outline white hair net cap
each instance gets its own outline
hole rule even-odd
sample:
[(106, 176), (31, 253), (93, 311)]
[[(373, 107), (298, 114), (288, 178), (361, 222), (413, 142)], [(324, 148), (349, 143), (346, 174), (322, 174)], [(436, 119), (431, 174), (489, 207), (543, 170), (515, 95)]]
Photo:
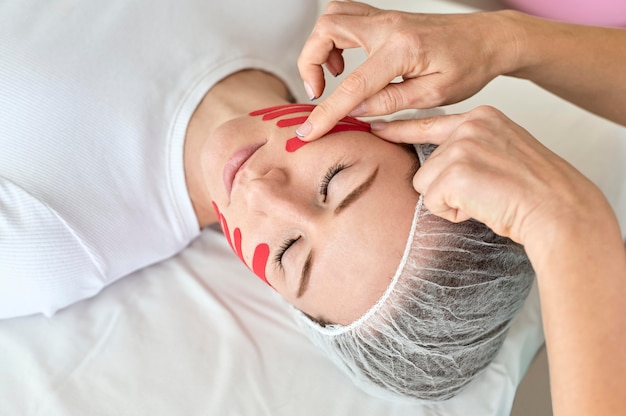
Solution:
[[(362, 388), (374, 395), (393, 399), (404, 398), (433, 401), (451, 398), (487, 367), (501, 347), (512, 319), (522, 307), (532, 285), (534, 272), (522, 247), (511, 240), (497, 235), (482, 223), (472, 220), (454, 224), (434, 215), (426, 209), (420, 196), (405, 250), (399, 266), (388, 287), (377, 303), (358, 319), (349, 325), (321, 325), (296, 309), (296, 314), (311, 338)], [(415, 146), (421, 163), (434, 151), (435, 146)]]

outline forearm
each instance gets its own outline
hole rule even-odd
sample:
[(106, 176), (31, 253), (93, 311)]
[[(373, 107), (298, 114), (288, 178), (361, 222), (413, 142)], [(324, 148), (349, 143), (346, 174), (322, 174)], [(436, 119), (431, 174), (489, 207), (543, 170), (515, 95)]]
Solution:
[(584, 26), (554, 22), (529, 16), (516, 12), (507, 11), (501, 12), (504, 19), (508, 19), (511, 28), (516, 34), (516, 44), (504, 46), (516, 48), (516, 61), (510, 64), (510, 71), (507, 75), (527, 79), (555, 94), (585, 109), (615, 122), (626, 125), (626, 30)]
[(531, 236), (525, 246), (536, 270), (542, 308), (550, 370), (554, 414), (558, 416), (623, 414), (626, 409), (626, 253), (619, 228), (607, 202), (597, 204), (591, 217), (581, 217), (569, 224), (563, 222), (552, 227), (546, 225), (538, 236)]
[(424, 196), (424, 204), (432, 212), (451, 221), (461, 221), (470, 217), (485, 223), (495, 232), (523, 244), (536, 272), (541, 301), (553, 392), (554, 415), (560, 416), (625, 414), (626, 408), (626, 252), (617, 220), (607, 200), (600, 190), (571, 165), (541, 144), (525, 130), (494, 108), (480, 107), (466, 113), (393, 122), (376, 130), (381, 137), (390, 141), (437, 144), (436, 157), (431, 157), (422, 165), (413, 178), (413, 187)]

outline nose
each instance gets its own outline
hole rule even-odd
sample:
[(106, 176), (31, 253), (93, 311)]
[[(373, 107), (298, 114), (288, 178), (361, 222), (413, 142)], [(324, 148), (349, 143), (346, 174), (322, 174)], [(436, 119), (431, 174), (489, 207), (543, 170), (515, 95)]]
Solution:
[(245, 196), (249, 214), (265, 217), (302, 218), (307, 209), (305, 189), (291, 181), (284, 169), (274, 168), (262, 175), (250, 181), (247, 185), (245, 191)]

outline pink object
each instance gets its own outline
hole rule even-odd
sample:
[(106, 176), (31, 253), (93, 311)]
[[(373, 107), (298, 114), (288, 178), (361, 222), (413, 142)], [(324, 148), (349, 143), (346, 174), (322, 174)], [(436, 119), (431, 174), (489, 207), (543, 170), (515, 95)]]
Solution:
[(506, 3), (519, 10), (542, 17), (574, 23), (601, 26), (626, 26), (626, 0), (502, 0)]

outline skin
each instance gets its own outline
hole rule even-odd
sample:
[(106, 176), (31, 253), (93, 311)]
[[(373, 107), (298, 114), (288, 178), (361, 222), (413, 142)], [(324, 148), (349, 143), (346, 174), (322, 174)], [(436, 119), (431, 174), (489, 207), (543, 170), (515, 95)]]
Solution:
[[(433, 212), (454, 222), (474, 217), (499, 233), (523, 244), (537, 274), (550, 372), (554, 415), (624, 414), (626, 410), (626, 302), (626, 257), (621, 232), (613, 211), (599, 189), (573, 167), (540, 144), (534, 137), (494, 108), (481, 107), (467, 113), (420, 120), (372, 123), (372, 130), (385, 139), (410, 143), (433, 143), (441, 145), (413, 177), (416, 190), (425, 195), (424, 204)], [(498, 75), (507, 75), (527, 79), (585, 109), (626, 126), (624, 103), (626, 92), (626, 30), (590, 27), (547, 21), (511, 11), (457, 15), (424, 15), (379, 10), (357, 2), (331, 2), (316, 26), (299, 59), (300, 72), (312, 96), (319, 96), (324, 87), (321, 65), (325, 64), (331, 73), (343, 72), (342, 49), (362, 46), (370, 58), (354, 72), (348, 75), (334, 93), (311, 114), (307, 122), (297, 128), (305, 140), (315, 140), (342, 114), (373, 115), (390, 113), (405, 108), (425, 108), (456, 102), (472, 95)], [(389, 84), (396, 76), (403, 76), (404, 83)]]
[[(223, 217), (221, 226), (237, 252), (235, 229), (240, 233), (241, 257), (247, 266), (254, 269), (256, 248), (265, 244), (269, 247), (268, 261), (263, 271), (268, 283), (292, 304), (316, 319), (346, 325), (366, 312), (385, 291), (400, 261), (418, 197), (410, 181), (416, 159), (402, 147), (380, 139), (370, 133), (355, 131), (336, 133), (289, 153), (285, 149), (286, 141), (294, 136), (292, 128), (278, 128), (275, 120), (265, 121), (259, 116), (251, 117), (247, 113), (260, 108), (287, 103), (284, 87), (279, 83), (268, 89), (259, 88), (259, 79), (268, 75), (251, 72), (234, 75), (214, 88), (199, 107), (190, 125), (185, 155), (190, 193), (201, 227), (218, 221), (213, 203)], [(237, 173), (230, 194), (224, 184), (223, 170), (234, 153), (251, 145), (261, 145)], [(336, 164), (343, 164), (347, 167), (331, 179), (326, 198), (319, 194), (320, 184), (329, 168)], [(374, 180), (365, 192), (342, 210), (337, 208), (348, 195), (374, 175)], [(310, 252), (312, 256), (309, 282), (304, 293), (298, 294), (302, 270)], [(282, 244), (288, 239), (298, 239), (285, 253), (280, 266), (273, 261)], [(216, 101), (226, 96), (231, 104), (217, 106), (219, 114), (211, 115)], [(256, 96), (250, 100), (248, 89), (254, 90)]]
[[(457, 102), (473, 95), (498, 75), (506, 75), (526, 79), (596, 114), (621, 124), (626, 123), (623, 99), (626, 93), (626, 30), (559, 23), (508, 10), (493, 12), (435, 15), (382, 10), (362, 3), (331, 1), (327, 6), (303, 48), (297, 64), (311, 97), (320, 97), (325, 87), (322, 64), (333, 74), (343, 73), (342, 50), (361, 47), (369, 58), (353, 72), (347, 75), (332, 94), (314, 110), (307, 122), (298, 128), (305, 141), (314, 140), (324, 134), (336, 121), (347, 114), (369, 116), (388, 114), (407, 108), (429, 108)], [(404, 78), (402, 83), (390, 83), (397, 76)]]
[(397, 141), (426, 142), (440, 145), (414, 177), (414, 187), (425, 194), (424, 203), (433, 212), (452, 221), (473, 217), (485, 223), (498, 233), (523, 244), (536, 273), (539, 289), (549, 365), (553, 410), (556, 415), (623, 414), (626, 407), (626, 361), (622, 359), (626, 354), (626, 254), (619, 225), (609, 204), (600, 190), (572, 166), (547, 149), (527, 132), (493, 107), (480, 107), (468, 113), (421, 120), (413, 120), (387, 126), (380, 134)]

